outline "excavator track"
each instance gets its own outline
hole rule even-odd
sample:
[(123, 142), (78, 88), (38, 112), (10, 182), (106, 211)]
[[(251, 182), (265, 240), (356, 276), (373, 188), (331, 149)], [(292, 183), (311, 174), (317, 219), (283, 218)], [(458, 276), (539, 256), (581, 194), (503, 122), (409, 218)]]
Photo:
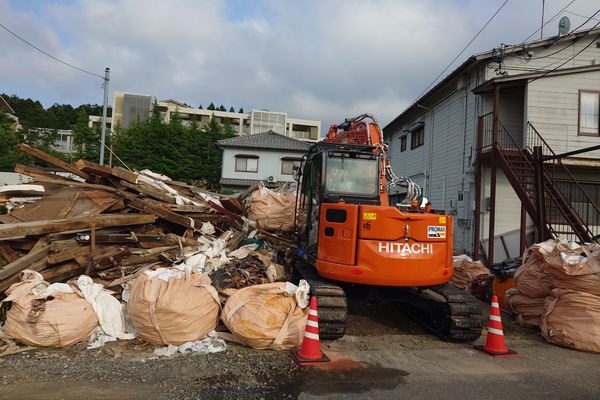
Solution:
[(331, 340), (335, 340), (343, 337), (346, 331), (347, 305), (346, 296), (344, 290), (339, 286), (319, 276), (314, 267), (309, 264), (306, 260), (299, 258), (295, 261), (294, 269), (298, 276), (298, 279), (305, 279), (310, 285), (311, 295), (317, 296), (317, 303), (319, 323), (319, 335), (321, 339)]
[(464, 291), (446, 284), (422, 289), (405, 289), (398, 292), (399, 296), (394, 296), (394, 301), (400, 304), (403, 310), (420, 324), (440, 338), (447, 341), (472, 341), (479, 338), (485, 322), (480, 304), (476, 298)]

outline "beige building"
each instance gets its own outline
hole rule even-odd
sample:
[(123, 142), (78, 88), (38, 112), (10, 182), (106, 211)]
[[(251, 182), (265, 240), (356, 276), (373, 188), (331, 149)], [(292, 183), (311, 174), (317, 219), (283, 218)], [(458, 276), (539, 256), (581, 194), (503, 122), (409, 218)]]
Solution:
[[(161, 118), (164, 122), (168, 122), (177, 114), (184, 125), (188, 125), (195, 121), (203, 128), (207, 125), (212, 117), (216, 118), (217, 122), (221, 124), (228, 123), (238, 135), (244, 135), (262, 133), (270, 131), (289, 137), (309, 142), (315, 142), (319, 140), (321, 129), (321, 121), (293, 118), (289, 117), (287, 113), (253, 109), (250, 113), (244, 113), (201, 109), (195, 108), (183, 103), (170, 99), (162, 101), (156, 101), (153, 97), (148, 95), (120, 92), (115, 92), (113, 100), (112, 118), (108, 118), (107, 125), (113, 132), (117, 127), (126, 128), (134, 121), (148, 119), (152, 112), (153, 107), (158, 107)], [(90, 127), (101, 123), (101, 117), (90, 116)]]

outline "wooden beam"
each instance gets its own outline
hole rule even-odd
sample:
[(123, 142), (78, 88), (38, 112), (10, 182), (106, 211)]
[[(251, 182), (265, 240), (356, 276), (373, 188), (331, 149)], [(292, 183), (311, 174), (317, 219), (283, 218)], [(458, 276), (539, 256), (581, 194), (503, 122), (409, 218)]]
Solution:
[(112, 170), (111, 174), (121, 179), (131, 183), (136, 184), (138, 179), (138, 174), (117, 166), (118, 167), (113, 167)]
[(72, 165), (61, 160), (36, 148), (30, 146), (26, 144), (22, 143), (17, 146), (19, 150), (36, 158), (63, 170), (71, 173), (75, 175), (79, 176), (84, 179), (89, 179), (90, 175), (84, 172), (79, 170)]
[(135, 184), (130, 183), (125, 180), (120, 181), (121, 185), (147, 196), (169, 204), (175, 204), (175, 199), (172, 195), (167, 192), (163, 190), (158, 189), (142, 182)]
[(19, 256), (8, 244), (0, 242), (0, 255), (3, 259), (9, 263), (15, 261), (20, 258)]
[(49, 251), (49, 246), (46, 245), (36, 250), (31, 252), (25, 256), (18, 259), (6, 265), (0, 269), (0, 280), (6, 279), (12, 275), (21, 271), (24, 269), (28, 268), (31, 264), (44, 258), (48, 255)]
[(78, 170), (91, 175), (97, 175), (105, 177), (112, 175), (112, 167), (105, 166), (86, 160), (79, 159), (75, 164), (75, 166)]
[(57, 264), (66, 261), (74, 259), (81, 256), (89, 254), (91, 250), (89, 246), (78, 246), (73, 248), (66, 251), (48, 255), (47, 260), (48, 264)]
[(49, 233), (71, 231), (81, 229), (89, 229), (91, 224), (95, 224), (96, 228), (145, 224), (150, 223), (154, 223), (156, 219), (156, 215), (132, 214), (107, 214), (91, 217), (83, 217), (18, 223), (8, 224), (0, 224), (0, 240), (14, 239), (32, 235), (40, 235)]
[(108, 191), (115, 192), (116, 188), (104, 185), (88, 183), (79, 182), (71, 180), (66, 179), (62, 177), (46, 173), (42, 174), (32, 171), (32, 167), (25, 166), (18, 163), (15, 167), (15, 172), (24, 174), (33, 177), (35, 182), (40, 182), (49, 183), (73, 187), (95, 189)]
[(160, 218), (187, 228), (195, 228), (195, 222), (190, 218), (179, 215), (157, 205), (144, 201), (136, 196), (119, 190), (117, 193), (128, 201), (128, 205), (133, 208), (141, 211), (154, 214)]

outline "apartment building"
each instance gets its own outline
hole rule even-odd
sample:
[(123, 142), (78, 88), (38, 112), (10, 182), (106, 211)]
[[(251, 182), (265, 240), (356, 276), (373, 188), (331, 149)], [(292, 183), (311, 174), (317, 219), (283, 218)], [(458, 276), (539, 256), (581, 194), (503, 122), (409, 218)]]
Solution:
[[(201, 127), (206, 126), (213, 117), (221, 124), (228, 123), (238, 135), (256, 134), (271, 131), (284, 136), (308, 142), (315, 142), (319, 140), (321, 129), (321, 121), (292, 118), (284, 112), (277, 112), (253, 109), (250, 113), (246, 113), (201, 109), (192, 107), (184, 103), (171, 99), (156, 102), (153, 96), (123, 92), (115, 92), (113, 100), (112, 118), (108, 118), (107, 125), (113, 132), (117, 127), (126, 128), (134, 121), (148, 119), (154, 107), (158, 107), (161, 118), (164, 122), (169, 122), (176, 113), (184, 125), (190, 124), (194, 121)], [(90, 116), (90, 127), (101, 123), (101, 117)]]

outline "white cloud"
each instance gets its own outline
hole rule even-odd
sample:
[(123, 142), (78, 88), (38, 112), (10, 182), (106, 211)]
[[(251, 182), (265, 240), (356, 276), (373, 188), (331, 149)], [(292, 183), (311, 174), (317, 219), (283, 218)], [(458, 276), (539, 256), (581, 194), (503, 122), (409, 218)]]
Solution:
[[(101, 74), (106, 66), (112, 67), (110, 90), (153, 94), (160, 99), (174, 98), (196, 106), (214, 101), (218, 105), (286, 111), (290, 116), (323, 120), (326, 125), (357, 113), (368, 112), (375, 114), (383, 124), (387, 123), (419, 94), (470, 39), (502, 2), (496, 1), (459, 0), (443, 2), (428, 0), (418, 2), (401, 0), (262, 1), (249, 16), (233, 9), (239, 3), (187, 0), (172, 1), (94, 0), (44, 4), (39, 12), (27, 11), (24, 6), (0, 0), (0, 21), (40, 47), (66, 61)], [(0, 49), (3, 59), (0, 65), (0, 90), (40, 99), (47, 105), (56, 102), (81, 103), (102, 101), (100, 82), (49, 59), (0, 31)], [(470, 54), (506, 43), (518, 43), (539, 27), (539, 2), (513, 2), (509, 3), (473, 46), (457, 62), (462, 62)], [(569, 9), (590, 16), (597, 4), (592, 0), (580, 0)], [(550, 16), (566, 5), (566, 1), (547, 2), (546, 16)], [(546, 27), (546, 34), (555, 33), (557, 21)], [(571, 16), (573, 27), (583, 21)]]

